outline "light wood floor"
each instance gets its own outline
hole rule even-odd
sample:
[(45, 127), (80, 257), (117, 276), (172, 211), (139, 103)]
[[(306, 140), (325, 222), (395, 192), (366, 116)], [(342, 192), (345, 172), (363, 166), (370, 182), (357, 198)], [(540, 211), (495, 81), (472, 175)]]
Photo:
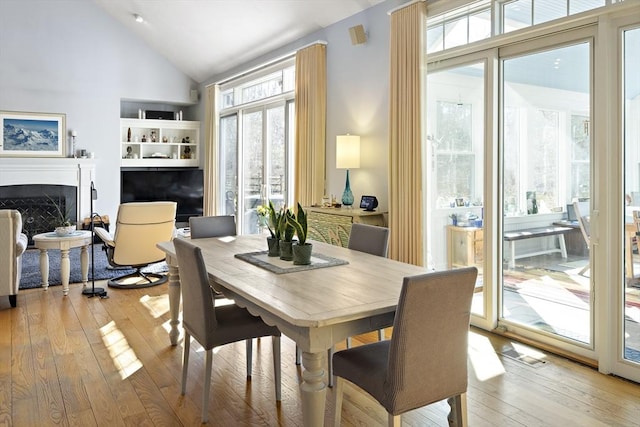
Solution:
[[(72, 285), (69, 297), (63, 297), (61, 286), (19, 292), (17, 308), (11, 309), (7, 297), (0, 297), (0, 426), (94, 425), (115, 426), (192, 426), (200, 424), (202, 381), (204, 358), (199, 345), (193, 344), (187, 395), (180, 396), (181, 345), (170, 347), (167, 333), (168, 312), (167, 284), (140, 290), (108, 289), (109, 299), (89, 298), (81, 294), (81, 285)], [(555, 356), (538, 352), (500, 337), (474, 330), (470, 333), (468, 408), (469, 426), (638, 426), (640, 422), (640, 385), (603, 375), (592, 369)], [(210, 425), (302, 426), (298, 385), (301, 370), (294, 364), (294, 342), (282, 337), (282, 404), (277, 406), (274, 399), (270, 338), (263, 338), (254, 345), (253, 381), (246, 382), (243, 343), (221, 347), (214, 358), (214, 371), (209, 411)], [(374, 426), (386, 423), (386, 413), (373, 400), (353, 387), (346, 387), (342, 425)], [(403, 417), (403, 424), (413, 426), (446, 426), (447, 404), (441, 402), (409, 413)], [(333, 393), (329, 390), (327, 414), (332, 411)], [(353, 342), (375, 340), (374, 333)]]

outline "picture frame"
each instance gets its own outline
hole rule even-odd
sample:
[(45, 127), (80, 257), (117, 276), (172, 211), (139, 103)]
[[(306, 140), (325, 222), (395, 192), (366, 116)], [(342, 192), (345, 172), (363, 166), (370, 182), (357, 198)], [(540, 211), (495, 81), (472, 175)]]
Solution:
[(67, 152), (66, 133), (66, 114), (60, 113), (20, 112), (15, 111), (0, 111), (0, 157), (65, 157)]

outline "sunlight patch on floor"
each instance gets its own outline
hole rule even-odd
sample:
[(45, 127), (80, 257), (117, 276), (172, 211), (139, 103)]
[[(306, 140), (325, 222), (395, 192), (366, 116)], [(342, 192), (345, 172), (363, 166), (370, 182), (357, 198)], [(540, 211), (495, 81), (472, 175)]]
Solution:
[(113, 320), (106, 325), (100, 328), (102, 339), (115, 365), (119, 372), (122, 379), (126, 379), (142, 367), (142, 364), (122, 333), (117, 327)]
[(169, 298), (167, 293), (162, 295), (154, 296), (145, 295), (139, 299), (142, 304), (149, 312), (154, 318), (158, 318), (170, 311), (169, 310)]
[(468, 345), (469, 359), (476, 377), (480, 381), (485, 381), (503, 375), (506, 371), (501, 361), (497, 355), (490, 341), (487, 337), (471, 332), (470, 331)]

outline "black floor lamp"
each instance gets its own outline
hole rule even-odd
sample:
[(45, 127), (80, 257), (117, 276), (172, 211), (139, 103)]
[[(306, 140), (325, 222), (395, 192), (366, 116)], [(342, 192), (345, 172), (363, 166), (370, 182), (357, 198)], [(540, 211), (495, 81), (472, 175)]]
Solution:
[(95, 189), (93, 181), (91, 182), (90, 205), (90, 213), (91, 247), (91, 263), (92, 285), (91, 289), (87, 288), (82, 291), (83, 295), (88, 295), (89, 298), (96, 296), (103, 298), (107, 298), (107, 293), (103, 288), (99, 287), (95, 287), (95, 256), (94, 252), (95, 226), (94, 217), (96, 216), (100, 217), (98, 214), (93, 212), (93, 201), (97, 199), (97, 190)]

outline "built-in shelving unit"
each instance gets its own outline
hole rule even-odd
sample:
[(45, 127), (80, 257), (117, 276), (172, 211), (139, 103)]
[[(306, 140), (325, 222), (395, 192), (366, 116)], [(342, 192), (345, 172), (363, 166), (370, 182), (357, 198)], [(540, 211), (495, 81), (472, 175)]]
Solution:
[(199, 165), (199, 138), (200, 122), (194, 121), (139, 119), (121, 119), (120, 132), (121, 167), (191, 167)]

